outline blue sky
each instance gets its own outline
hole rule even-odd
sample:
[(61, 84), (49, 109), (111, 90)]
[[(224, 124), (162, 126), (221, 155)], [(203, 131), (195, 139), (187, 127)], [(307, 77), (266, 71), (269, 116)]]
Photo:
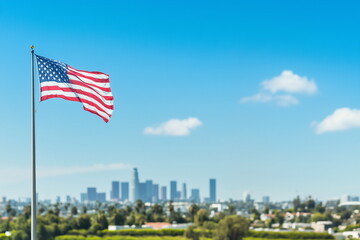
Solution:
[[(360, 34), (357, 30), (360, 19), (358, 1), (329, 1), (325, 4), (320, 1), (82, 1), (50, 2), (46, 1), (0, 1), (0, 24), (2, 53), (0, 58), (2, 89), (0, 105), (2, 114), (0, 128), (0, 196), (25, 197), (30, 195), (30, 182), (27, 175), (30, 171), (30, 45), (35, 44), (37, 54), (62, 61), (78, 69), (100, 71), (110, 74), (113, 93), (115, 97), (115, 112), (107, 125), (98, 117), (83, 110), (80, 103), (54, 99), (37, 104), (37, 132), (39, 177), (38, 188), (41, 198), (71, 195), (76, 196), (88, 186), (95, 186), (109, 193), (111, 180), (130, 181), (132, 167), (138, 166), (141, 180), (150, 179), (167, 186), (172, 179), (188, 183), (188, 188), (201, 188), (202, 198), (208, 195), (208, 179), (215, 177), (218, 181), (218, 197), (240, 199), (243, 191), (249, 191), (256, 199), (266, 194), (277, 200), (311, 195), (319, 199), (335, 198), (346, 193), (360, 195), (358, 179), (360, 108)], [(306, 85), (291, 91), (285, 86), (295, 79)], [(281, 86), (274, 92), (263, 86), (265, 81)], [(293, 76), (284, 80), (280, 75), (287, 69)], [(279, 105), (279, 99), (286, 95), (286, 106)], [(165, 123), (175, 118), (169, 131)], [(260, 98), (242, 101), (259, 93)], [(315, 83), (316, 90), (310, 91), (308, 86)], [(153, 129), (153, 134), (145, 134), (148, 127)], [(189, 124), (189, 118), (196, 120)]]

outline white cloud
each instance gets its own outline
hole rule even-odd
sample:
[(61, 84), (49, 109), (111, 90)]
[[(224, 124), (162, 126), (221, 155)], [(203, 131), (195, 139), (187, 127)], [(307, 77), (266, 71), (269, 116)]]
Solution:
[(299, 103), (298, 99), (291, 95), (274, 95), (262, 93), (259, 93), (252, 96), (242, 98), (240, 101), (240, 103), (254, 102), (259, 102), (263, 103), (268, 102), (275, 102), (277, 105), (287, 107), (285, 106), (295, 105)]
[(273, 100), (273, 96), (269, 95), (270, 94), (259, 93), (252, 96), (246, 97), (245, 97), (240, 100), (240, 103), (253, 102), (269, 102)]
[(156, 135), (161, 135), (180, 136), (184, 136), (189, 135), (191, 130), (196, 128), (197, 127), (202, 125), (202, 123), (199, 119), (191, 117), (182, 120), (178, 119), (171, 119), (168, 121), (160, 124), (160, 125), (153, 127), (149, 127), (145, 128), (144, 132), (145, 134)]
[(262, 85), (263, 89), (267, 90), (273, 93), (277, 92), (282, 91), (290, 93), (305, 93), (312, 94), (317, 92), (317, 86), (315, 82), (313, 81), (308, 80), (307, 77), (302, 77), (293, 73), (292, 71), (288, 70), (284, 70), (280, 75), (269, 80), (262, 82)]
[(360, 127), (360, 110), (357, 109), (341, 108), (336, 110), (335, 109), (334, 113), (328, 116), (318, 124), (315, 124), (315, 130), (317, 134), (321, 134), (327, 132), (336, 131), (347, 130), (347, 129)]
[[(118, 163), (111, 164), (97, 164), (85, 166), (65, 166), (43, 167), (39, 167), (37, 170), (37, 177), (42, 178), (54, 177), (59, 176), (79, 174), (89, 173), (96, 172), (101, 172), (118, 170), (129, 169), (132, 167), (130, 164)], [(31, 168), (26, 168), (2, 167), (0, 170), (0, 182), (10, 183), (8, 182), (16, 183), (31, 179)]]
[[(262, 91), (252, 96), (242, 98), (239, 103), (256, 102), (266, 103), (269, 102), (275, 102), (278, 106), (282, 106), (284, 107), (298, 104), (299, 100), (292, 94), (303, 93), (312, 94), (317, 92), (317, 86), (315, 82), (307, 79), (307, 77), (301, 77), (295, 74), (289, 70), (284, 70), (280, 75), (269, 80), (264, 81), (261, 83), (262, 87)], [(278, 92), (284, 92), (288, 94), (278, 94)]]
[(281, 95), (273, 97), (275, 98), (276, 102), (279, 106), (286, 106), (295, 105), (299, 103), (298, 99), (291, 95)]

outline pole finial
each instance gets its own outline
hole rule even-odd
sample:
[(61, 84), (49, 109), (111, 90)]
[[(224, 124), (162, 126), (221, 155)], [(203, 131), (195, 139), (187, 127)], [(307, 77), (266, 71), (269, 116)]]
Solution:
[(34, 49), (34, 45), (32, 45), (29, 47), (33, 50)]

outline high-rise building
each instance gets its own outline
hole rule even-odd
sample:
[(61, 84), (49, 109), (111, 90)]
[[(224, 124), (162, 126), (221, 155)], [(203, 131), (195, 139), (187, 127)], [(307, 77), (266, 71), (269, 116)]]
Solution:
[(162, 186), (161, 189), (160, 200), (163, 201), (167, 201), (167, 187), (166, 186)]
[(128, 201), (129, 199), (129, 183), (127, 182), (121, 182), (121, 200), (124, 201)]
[(131, 199), (132, 202), (136, 202), (139, 198), (139, 177), (137, 168), (135, 168), (134, 167), (133, 172), (134, 170), (133, 175), (131, 189), (132, 194)]
[(153, 196), (153, 181), (151, 180), (146, 180), (145, 185), (146, 183), (146, 196), (145, 201), (148, 202), (152, 202)]
[(111, 194), (110, 199), (111, 197), (111, 200), (115, 201), (119, 201), (120, 199), (119, 193), (120, 191), (120, 186), (119, 181), (112, 181)]
[(96, 199), (97, 198), (96, 200), (102, 203), (106, 202), (106, 193), (102, 192), (104, 193), (97, 193)]
[(210, 179), (209, 182), (209, 188), (210, 186), (209, 192), (210, 194), (209, 199), (211, 203), (215, 203), (216, 201), (216, 179)]
[(199, 203), (200, 201), (200, 190), (198, 189), (191, 189), (191, 195), (189, 200), (192, 202)]
[(187, 188), (186, 183), (183, 183), (182, 194), (181, 199), (182, 197), (182, 200), (186, 201), (187, 199)]
[(170, 184), (170, 200), (174, 201), (177, 200), (178, 196), (176, 195), (178, 195), (177, 186), (177, 182), (175, 181), (171, 181)]
[(262, 200), (263, 199), (262, 201), (263, 203), (264, 204), (266, 205), (270, 203), (270, 197), (268, 196), (263, 196)]
[(66, 197), (66, 203), (70, 203), (71, 202), (71, 198), (68, 194)]
[(56, 201), (56, 203), (60, 203), (61, 201), (61, 200), (60, 196), (57, 196)]
[(147, 186), (146, 183), (143, 183), (141, 182), (137, 185), (139, 186), (138, 193), (138, 199), (136, 200), (143, 200), (141, 201), (146, 202), (147, 195), (146, 190), (147, 190)]
[(97, 199), (97, 192), (95, 187), (90, 187), (88, 188), (87, 189), (87, 195), (86, 200), (90, 202), (95, 202)]
[(86, 201), (87, 201), (87, 193), (81, 193), (80, 196), (80, 200), (82, 203)]
[(243, 201), (246, 203), (250, 203), (251, 201), (251, 196), (248, 192), (244, 192), (243, 195)]
[(157, 203), (159, 200), (159, 184), (153, 184), (153, 193), (152, 202)]

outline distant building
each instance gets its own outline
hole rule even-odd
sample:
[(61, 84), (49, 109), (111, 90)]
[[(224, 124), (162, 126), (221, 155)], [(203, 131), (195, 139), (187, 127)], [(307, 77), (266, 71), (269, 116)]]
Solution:
[(97, 195), (96, 199), (97, 197), (96, 201), (98, 201), (102, 203), (106, 202), (106, 193), (97, 193)]
[(141, 183), (141, 182), (137, 185), (139, 186), (138, 193), (138, 199), (136, 200), (143, 200), (141, 201), (146, 202), (146, 196), (147, 198), (146, 191), (146, 183)]
[(357, 202), (359, 201), (359, 197), (357, 196), (343, 195), (340, 200), (341, 203), (348, 202)]
[(132, 193), (131, 200), (132, 202), (136, 202), (139, 198), (139, 177), (137, 168), (134, 168), (133, 171), (133, 175), (131, 189)]
[(244, 192), (243, 195), (243, 201), (246, 203), (250, 203), (251, 201), (251, 196), (248, 192)]
[(200, 203), (200, 190), (198, 189), (191, 189), (191, 195), (189, 200), (192, 202), (199, 203)]
[(187, 199), (187, 187), (186, 183), (183, 183), (182, 194), (181, 196), (182, 200), (186, 201)]
[(166, 186), (162, 186), (161, 189), (160, 200), (163, 201), (167, 201), (167, 187)]
[(325, 232), (330, 228), (332, 228), (333, 224), (331, 221), (319, 221), (317, 222), (313, 222), (311, 223), (311, 227), (313, 228), (315, 232)]
[(157, 203), (159, 200), (159, 184), (153, 184), (153, 197), (152, 202)]
[(66, 197), (66, 202), (69, 203), (71, 202), (71, 198), (68, 194)]
[(61, 201), (61, 200), (60, 196), (57, 196), (56, 201), (56, 203), (60, 203)]
[(209, 191), (210, 193), (209, 200), (211, 203), (215, 203), (216, 201), (216, 179), (210, 179), (209, 182), (209, 187), (210, 187)]
[(263, 204), (265, 204), (266, 205), (270, 203), (270, 197), (268, 196), (263, 196), (262, 200)]
[(177, 194), (178, 196), (177, 187), (177, 181), (171, 181), (170, 184), (170, 200), (174, 201), (177, 200)]
[(152, 180), (148, 180), (145, 182), (146, 186), (146, 193), (145, 202), (152, 202), (153, 194), (153, 182)]
[(86, 200), (87, 202), (87, 193), (81, 193), (80, 196), (80, 200), (83, 204)]
[(120, 185), (119, 181), (112, 181), (111, 190), (111, 197), (110, 195), (111, 200), (116, 201), (120, 200)]
[(90, 187), (88, 188), (87, 189), (87, 195), (86, 200), (90, 202), (95, 202), (97, 199), (97, 191), (95, 187)]
[(131, 200), (129, 198), (129, 183), (127, 182), (121, 182), (121, 200), (123, 201), (127, 201)]

